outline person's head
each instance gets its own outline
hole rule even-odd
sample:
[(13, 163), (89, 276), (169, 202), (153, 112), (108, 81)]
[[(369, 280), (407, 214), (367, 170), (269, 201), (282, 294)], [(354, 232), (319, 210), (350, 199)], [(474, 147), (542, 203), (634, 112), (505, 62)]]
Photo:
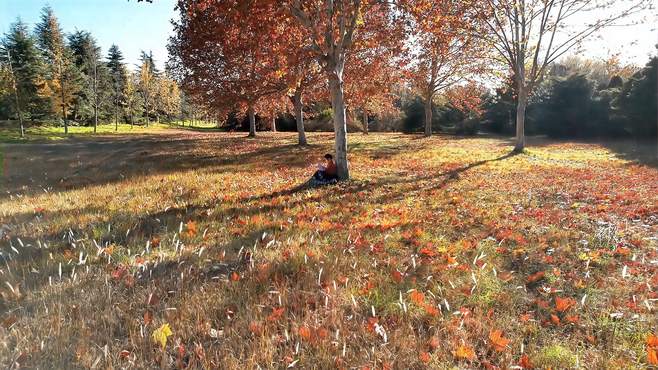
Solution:
[(324, 159), (325, 157), (325, 159), (328, 163), (333, 162), (333, 156), (330, 154), (325, 154)]

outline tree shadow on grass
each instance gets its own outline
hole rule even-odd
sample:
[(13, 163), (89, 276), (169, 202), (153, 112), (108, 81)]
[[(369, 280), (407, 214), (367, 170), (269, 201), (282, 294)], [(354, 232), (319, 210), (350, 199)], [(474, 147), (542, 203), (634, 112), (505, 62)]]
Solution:
[[(45, 191), (54, 192), (79, 189), (90, 186), (109, 184), (152, 175), (172, 173), (179, 171), (208, 169), (215, 172), (225, 170), (227, 166), (249, 164), (256, 170), (266, 171), (273, 168), (306, 166), (310, 155), (325, 145), (314, 144), (303, 147), (288, 142), (290, 138), (264, 137), (250, 143), (242, 136), (227, 136), (201, 135), (180, 138), (172, 135), (142, 135), (137, 137), (74, 139), (62, 143), (18, 144), (6, 149), (2, 197), (17, 193), (28, 195)], [(253, 149), (244, 151), (244, 145), (253, 145)]]

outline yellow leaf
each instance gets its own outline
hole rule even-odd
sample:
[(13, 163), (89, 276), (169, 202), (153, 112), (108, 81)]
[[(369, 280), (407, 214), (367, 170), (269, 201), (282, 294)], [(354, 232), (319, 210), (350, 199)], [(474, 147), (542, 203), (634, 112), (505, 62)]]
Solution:
[(168, 336), (170, 336), (173, 334), (168, 323), (166, 323), (154, 331), (152, 335), (154, 342), (159, 343), (163, 349), (166, 347), (167, 340)]

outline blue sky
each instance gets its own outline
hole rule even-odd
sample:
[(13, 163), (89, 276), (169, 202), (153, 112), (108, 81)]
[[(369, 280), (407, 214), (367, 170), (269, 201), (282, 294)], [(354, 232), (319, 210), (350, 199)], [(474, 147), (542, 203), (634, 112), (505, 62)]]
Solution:
[(162, 69), (167, 58), (166, 44), (172, 28), (170, 21), (175, 16), (174, 7), (174, 0), (156, 0), (151, 4), (129, 0), (0, 0), (0, 33), (5, 34), (18, 16), (32, 27), (39, 20), (42, 7), (48, 4), (53, 8), (65, 32), (73, 32), (77, 29), (90, 31), (97, 39), (105, 56), (110, 45), (117, 44), (124, 55), (124, 61), (130, 65), (137, 64), (141, 50), (147, 51), (152, 50), (158, 66)]

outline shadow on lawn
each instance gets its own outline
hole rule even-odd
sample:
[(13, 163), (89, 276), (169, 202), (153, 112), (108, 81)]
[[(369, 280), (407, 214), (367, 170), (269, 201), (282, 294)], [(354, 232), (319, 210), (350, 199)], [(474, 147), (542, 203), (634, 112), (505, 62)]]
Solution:
[[(2, 197), (12, 193), (32, 194), (46, 190), (50, 192), (79, 189), (89, 186), (102, 185), (150, 175), (171, 173), (183, 170), (195, 170), (226, 171), (228, 166), (250, 164), (256, 171), (284, 167), (306, 167), (309, 154), (324, 148), (323, 144), (314, 144), (299, 148), (291, 137), (260, 137), (256, 139), (247, 139), (243, 136), (218, 136), (200, 134), (181, 137), (170, 135), (142, 135), (134, 137), (81, 139), (77, 138), (57, 143), (17, 144), (6, 147)], [(240, 152), (244, 147), (253, 144), (253, 150)]]
[[(224, 201), (216, 200), (182, 206), (145, 214), (137, 217), (128, 211), (121, 211), (112, 215), (111, 219), (77, 229), (67, 225), (37, 237), (20, 233), (11, 235), (15, 245), (19, 237), (24, 245), (18, 255), (8, 254), (8, 265), (15, 271), (23, 270), (31, 279), (21, 281), (24, 288), (35, 289), (47, 282), (46, 276), (57, 276), (58, 264), (46, 263), (53, 252), (65, 254), (68, 249), (73, 261), (77, 261), (80, 246), (85, 245), (95, 253), (94, 243), (103, 246), (115, 245), (133, 249), (134, 254), (154, 236), (169, 235), (177, 231), (181, 223), (192, 221), (212, 224), (225, 222), (230, 219), (245, 219), (257, 215), (264, 215), (266, 219), (294, 219), (294, 215), (285, 213), (301, 205), (318, 201), (335, 210), (346, 205), (345, 197), (363, 192), (369, 192), (384, 187), (388, 189), (376, 197), (365, 198), (363, 202), (351, 203), (352, 212), (332, 221), (345, 225), (353, 221), (352, 215), (361, 213), (373, 204), (384, 204), (396, 199), (403, 198), (415, 192), (423, 192), (444, 187), (451, 181), (459, 181), (461, 175), (479, 166), (513, 157), (513, 152), (499, 157), (474, 162), (455, 169), (426, 176), (390, 177), (380, 178), (373, 181), (347, 181), (334, 186), (309, 187), (304, 183), (287, 190), (235, 200), (229, 207), (217, 209)], [(97, 214), (103, 210), (95, 206), (55, 212), (46, 211), (45, 215), (37, 216), (33, 213), (16, 214), (2, 220), (3, 223), (16, 224), (38, 222), (37, 217), (46, 217), (52, 220), (59, 218), (66, 219)], [(207, 241), (215, 252), (221, 249), (234, 256), (243, 246), (253, 245), (263, 233), (281, 232), (275, 224), (225, 241), (211, 239)], [(112, 225), (112, 231), (95, 238), (95, 243), (91, 240), (96, 228), (107, 224)], [(291, 233), (299, 227), (294, 223), (287, 225), (286, 232)], [(51, 245), (48, 249), (39, 247), (39, 239)], [(64, 264), (65, 276), (73, 268), (70, 264)], [(30, 274), (29, 270), (36, 267), (41, 273), (37, 275)], [(285, 201), (274, 201), (280, 197), (286, 197)]]

